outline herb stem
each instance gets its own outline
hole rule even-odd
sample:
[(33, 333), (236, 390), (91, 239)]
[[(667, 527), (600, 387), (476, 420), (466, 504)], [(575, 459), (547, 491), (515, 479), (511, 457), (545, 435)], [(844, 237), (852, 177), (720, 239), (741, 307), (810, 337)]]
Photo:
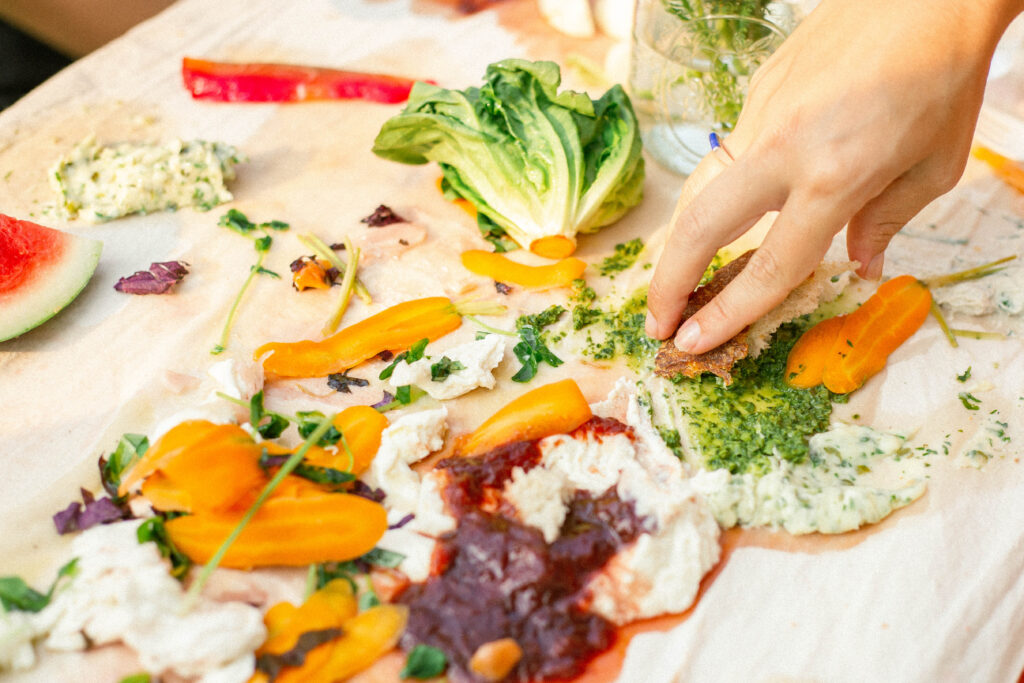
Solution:
[(266, 252), (262, 251), (258, 253), (257, 261), (255, 265), (251, 267), (249, 274), (238, 293), (232, 305), (218, 342), (211, 351), (211, 355), (217, 355), (221, 353), (226, 349), (231, 329), (241, 301), (248, 288), (262, 267)]
[(348, 262), (343, 271), (344, 275), (341, 285), (342, 290), (341, 297), (335, 310), (323, 328), (322, 334), (327, 337), (335, 332), (347, 308), (351, 298), (356, 280), (355, 275), (360, 254), (360, 250), (354, 247), (350, 239), (347, 235), (343, 238), (348, 256)]
[(489, 301), (473, 300), (465, 300), (454, 303), (455, 311), (459, 316), (478, 315), (495, 316), (504, 314), (508, 308), (504, 305)]
[(317, 584), (318, 566), (316, 563), (310, 565), (307, 573), (304, 592), (304, 602), (315, 592)]
[[(328, 261), (334, 266), (343, 277), (347, 277), (347, 266), (328, 245), (315, 235), (308, 233), (297, 236), (299, 240), (313, 251), (315, 255)], [(354, 282), (355, 293), (366, 305), (372, 304), (372, 298), (368, 290), (363, 283), (356, 278)], [(347, 235), (345, 239), (346, 249), (351, 252), (351, 243)], [(352, 262), (351, 254), (348, 261)]]
[(971, 280), (979, 279), (1003, 270), (1004, 268), (995, 267), (1016, 259), (1017, 255), (1012, 255), (968, 269), (940, 276), (933, 277), (922, 280), (928, 288), (939, 287)]
[(256, 499), (239, 522), (217, 550), (211, 559), (203, 568), (196, 580), (190, 587), (183, 603), (183, 611), (188, 612), (194, 607), (207, 581), (223, 559), (230, 547), (237, 539), (256, 513), (281, 482), (303, 459), (312, 446), (318, 442), (332, 425), (334, 415), (324, 417), (313, 432), (308, 436), (299, 449), (288, 458), (275, 475), (264, 487)]
[(974, 330), (951, 328), (950, 331), (959, 336), (980, 340), (1006, 340), (1006, 335), (996, 332), (991, 332)]
[(958, 348), (959, 345), (954, 332), (949, 326), (939, 306), (933, 299), (930, 306), (932, 315), (935, 317), (944, 334), (953, 348)]
[(466, 314), (462, 316), (477, 325), (485, 331), (490, 333), (513, 337), (517, 336), (516, 331), (508, 331), (493, 327), (481, 321), (473, 315)]

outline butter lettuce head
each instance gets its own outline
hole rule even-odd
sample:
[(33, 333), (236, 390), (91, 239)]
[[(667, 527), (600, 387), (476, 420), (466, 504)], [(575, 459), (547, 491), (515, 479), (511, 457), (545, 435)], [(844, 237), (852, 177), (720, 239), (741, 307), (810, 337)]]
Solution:
[(413, 87), (406, 109), (383, 125), (372, 150), (380, 157), (408, 164), (440, 163), (448, 189), (475, 204), (482, 226), (491, 222), (502, 229), (522, 247), (541, 237), (591, 232), (614, 222), (642, 199), (644, 168), (637, 120), (627, 96), (618, 84), (594, 102), (585, 93), (558, 90), (561, 75), (556, 63), (508, 59), (488, 66), (483, 87), (457, 91), (419, 82)]

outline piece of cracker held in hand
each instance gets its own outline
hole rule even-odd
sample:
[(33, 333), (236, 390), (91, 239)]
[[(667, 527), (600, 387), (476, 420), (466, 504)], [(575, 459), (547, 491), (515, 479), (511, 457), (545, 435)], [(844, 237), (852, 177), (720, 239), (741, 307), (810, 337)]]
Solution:
[[(707, 372), (717, 375), (728, 385), (732, 382), (732, 368), (737, 361), (749, 355), (755, 358), (766, 348), (773, 333), (784, 323), (815, 310), (820, 304), (833, 299), (841, 293), (848, 283), (856, 262), (822, 263), (808, 279), (792, 291), (777, 307), (721, 345), (701, 354), (691, 354), (677, 349), (671, 337), (663, 343), (655, 358), (655, 374), (669, 379), (678, 375), (693, 378)], [(743, 269), (754, 252), (752, 249), (720, 268), (708, 283), (698, 288), (691, 294), (680, 323), (687, 320), (725, 288)]]

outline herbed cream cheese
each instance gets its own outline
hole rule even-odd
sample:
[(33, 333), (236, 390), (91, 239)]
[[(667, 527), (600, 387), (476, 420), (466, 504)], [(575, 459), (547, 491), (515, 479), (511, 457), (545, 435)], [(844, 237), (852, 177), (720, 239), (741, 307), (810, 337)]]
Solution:
[(58, 160), (51, 173), (51, 184), (60, 196), (60, 206), (68, 218), (80, 217), (91, 222), (103, 222), (134, 213), (146, 213), (190, 207), (205, 211), (234, 198), (225, 185), (235, 178), (235, 165), (242, 160), (235, 147), (219, 142), (171, 140), (161, 144), (130, 142), (101, 147), (92, 136), (77, 144), (70, 153)]
[(915, 479), (903, 486), (890, 487), (869, 485), (862, 482), (863, 477), (880, 461), (891, 458), (904, 451), (905, 437), (877, 431), (869, 427), (836, 423), (827, 431), (810, 438), (810, 462), (795, 464), (776, 457), (772, 469), (763, 475), (751, 473), (733, 474), (724, 469), (699, 472), (693, 479), (693, 485), (703, 496), (719, 523), (726, 528), (738, 525), (781, 528), (792, 534), (821, 533), (843, 533), (880, 520), (923, 495), (926, 486), (922, 480)]

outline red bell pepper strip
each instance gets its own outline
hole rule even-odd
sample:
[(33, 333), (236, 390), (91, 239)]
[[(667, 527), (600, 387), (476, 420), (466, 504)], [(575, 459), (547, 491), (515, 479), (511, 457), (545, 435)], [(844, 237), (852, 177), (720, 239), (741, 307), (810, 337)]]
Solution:
[(398, 103), (406, 101), (415, 80), (393, 76), (297, 65), (262, 63), (224, 63), (184, 57), (182, 67), (183, 82), (194, 98), (225, 102), (290, 102), (341, 99), (358, 99), (386, 103)]

